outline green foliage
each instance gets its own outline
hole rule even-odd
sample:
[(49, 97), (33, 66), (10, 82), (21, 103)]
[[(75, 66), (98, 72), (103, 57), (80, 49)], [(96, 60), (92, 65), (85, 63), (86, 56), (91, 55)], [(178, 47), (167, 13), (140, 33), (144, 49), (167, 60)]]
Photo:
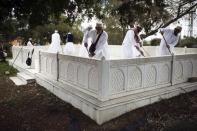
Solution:
[(152, 39), (150, 42), (150, 45), (153, 46), (158, 46), (160, 43), (161, 39), (157, 38), (154, 38), (156, 39)]
[(148, 32), (153, 28), (159, 23), (160, 23), (162, 19), (164, 21), (168, 19), (169, 19), (169, 14), (165, 9), (165, 7), (168, 5), (165, 5), (164, 0), (155, 0), (154, 4), (151, 0), (134, 0), (132, 1), (126, 2), (114, 9), (112, 13), (115, 15), (118, 15), (120, 21), (123, 26), (132, 25), (137, 21), (144, 27), (146, 33), (147, 32)]
[(106, 18), (102, 21), (106, 24), (106, 28), (105, 30), (108, 34), (108, 43), (111, 45), (121, 45), (124, 37), (123, 30), (120, 24), (120, 23), (116, 17), (112, 16), (107, 16), (109, 17), (104, 17)]
[(6, 18), (9, 18), (11, 16), (12, 6), (13, 8), (11, 0), (0, 0), (0, 23), (4, 22), (4, 21), (8, 19)]
[(143, 46), (151, 46), (149, 42), (144, 40), (143, 42)]
[[(71, 32), (74, 36), (74, 43), (78, 43), (81, 42), (83, 35), (83, 34), (79, 29), (79, 23), (75, 22), (77, 23), (73, 24), (73, 26), (68, 25), (70, 24), (65, 23), (62, 21), (59, 22), (59, 23), (55, 25), (56, 24), (47, 24), (42, 26), (38, 26), (33, 29), (32, 29), (30, 33), (32, 38), (33, 38), (33, 41), (42, 45), (46, 44), (47, 42), (50, 43), (51, 41), (51, 36), (54, 32), (54, 30), (58, 30), (59, 33), (61, 37), (62, 42), (65, 43), (64, 36), (69, 32)], [(25, 38), (28, 39), (28, 37)]]
[[(144, 28), (147, 35), (154, 34), (162, 25), (162, 23), (168, 23), (163, 25), (163, 27), (168, 25), (174, 21), (168, 21), (171, 19), (177, 20), (176, 18), (182, 17), (181, 13), (182, 14), (190, 12), (183, 12), (189, 8), (188, 4), (191, 4), (194, 0), (187, 1), (179, 0), (175, 1), (155, 0), (57, 0), (0, 0), (0, 34), (4, 34), (4, 39), (8, 39), (7, 36), (10, 35), (15, 34), (18, 36), (23, 36), (26, 38), (33, 36), (41, 41), (48, 41), (51, 34), (54, 29), (55, 28), (64, 34), (67, 30), (67, 25), (74, 28), (75, 25), (78, 21), (88, 17), (90, 19), (94, 16), (101, 20), (105, 21), (110, 18), (111, 22), (105, 22), (108, 26), (112, 26), (107, 29), (111, 43), (115, 42), (120, 43), (120, 40), (116, 41), (125, 33), (127, 25), (133, 25), (135, 21), (138, 21)], [(75, 36), (77, 36), (75, 40), (78, 41), (81, 37), (81, 33), (77, 30), (73, 29)], [(169, 7), (177, 7), (177, 10), (174, 9), (170, 10)], [(64, 16), (63, 22), (61, 15), (65, 15)], [(172, 18), (172, 12), (176, 12), (175, 13)], [(43, 36), (43, 39), (38, 37)], [(195, 7), (195, 4), (191, 5)], [(166, 3), (168, 2), (172, 4)], [(116, 26), (119, 25), (119, 27)]]
[[(69, 31), (73, 33), (75, 37), (74, 41), (77, 42), (81, 41), (82, 33), (75, 26), (76, 23), (79, 24), (78, 21), (82, 19), (85, 15), (91, 18), (96, 14), (98, 17), (103, 18), (105, 14), (101, 13), (102, 8), (102, 4), (100, 0), (74, 0), (76, 1), (68, 0), (25, 0), (1, 0), (0, 3), (0, 36), (8, 42), (9, 38), (13, 34), (24, 37), (26, 39), (33, 36), (36, 40), (45, 42), (49, 40), (52, 33), (54, 29), (58, 29), (61, 34), (63, 35)], [(63, 21), (61, 15), (65, 15)], [(14, 24), (10, 22), (16, 21), (17, 22)], [(74, 29), (70, 29), (73, 27)]]
[(3, 48), (6, 52), (7, 53), (7, 57), (10, 58), (12, 57), (12, 53), (11, 49), (12, 45), (9, 43), (4, 43)]
[(189, 48), (193, 47), (197, 47), (197, 38), (191, 37), (183, 37), (185, 38), (181, 40), (177, 46), (179, 47), (183, 47), (187, 46)]
[(10, 71), (10, 74), (8, 75), (12, 76), (17, 74), (15, 73), (19, 72), (14, 68), (9, 66), (7, 62), (0, 62), (0, 76), (6, 75), (5, 74), (6, 71)]

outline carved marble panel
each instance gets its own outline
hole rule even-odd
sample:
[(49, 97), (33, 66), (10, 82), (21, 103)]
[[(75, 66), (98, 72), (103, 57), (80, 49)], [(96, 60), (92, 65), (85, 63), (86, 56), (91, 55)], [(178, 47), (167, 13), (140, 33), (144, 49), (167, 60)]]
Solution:
[(193, 59), (192, 61), (193, 65), (193, 77), (197, 77), (197, 59)]
[(131, 67), (129, 67), (128, 72), (128, 89), (139, 88), (142, 86), (142, 71), (139, 67), (135, 66)]
[(68, 65), (67, 72), (67, 80), (70, 81), (74, 81), (75, 77), (75, 67), (73, 63), (69, 63)]
[(111, 88), (110, 86), (112, 93), (117, 93), (121, 92), (125, 90), (125, 76), (122, 70), (118, 68), (113, 68), (110, 73), (110, 84)]
[(59, 76), (61, 79), (65, 79), (65, 62), (61, 60), (59, 62)]
[(174, 71), (175, 75), (174, 73), (175, 77), (175, 80), (179, 80), (182, 79), (183, 75), (183, 66), (181, 62), (180, 61), (176, 61), (178, 62), (175, 62), (175, 66)]
[(93, 67), (89, 70), (88, 77), (88, 89), (95, 91), (98, 91), (98, 84), (99, 86), (98, 79), (98, 69), (94, 67)]
[(51, 61), (51, 74), (53, 75), (57, 75), (57, 60), (53, 58)]
[(193, 65), (191, 61), (185, 61), (184, 75), (185, 79), (186, 78), (192, 77), (193, 69)]
[(46, 72), (47, 59), (46, 57), (42, 56), (41, 57), (41, 72)]
[(48, 57), (46, 60), (47, 65), (46, 66), (46, 72), (49, 74), (51, 74), (51, 69), (52, 71), (51, 67), (52, 69), (51, 65), (52, 67), (52, 59)]
[(155, 85), (156, 84), (157, 72), (156, 67), (153, 65), (149, 65), (145, 66), (145, 83), (144, 87), (150, 87)]
[(171, 74), (169, 65), (164, 63), (165, 64), (160, 64), (159, 71), (159, 83), (162, 84), (168, 83), (170, 80), (170, 78)]
[(78, 66), (77, 71), (77, 81), (80, 85), (85, 86), (86, 84), (84, 83), (88, 82), (86, 80), (86, 72), (87, 74), (86, 70), (85, 65), (82, 64)]

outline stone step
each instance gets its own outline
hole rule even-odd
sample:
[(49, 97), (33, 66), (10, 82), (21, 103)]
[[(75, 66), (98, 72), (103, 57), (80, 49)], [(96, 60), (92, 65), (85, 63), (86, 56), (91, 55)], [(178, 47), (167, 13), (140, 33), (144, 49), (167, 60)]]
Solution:
[(19, 72), (18, 74), (17, 72), (17, 77), (22, 80), (27, 82), (28, 83), (34, 83), (35, 82), (35, 78), (23, 72)]
[(19, 86), (28, 84), (27, 83), (27, 82), (20, 79), (21, 78), (15, 77), (10, 77), (10, 81), (11, 79), (15, 84), (15, 85)]
[(23, 72), (26, 74), (34, 78), (35, 78), (35, 74), (37, 73), (36, 69), (27, 69)]

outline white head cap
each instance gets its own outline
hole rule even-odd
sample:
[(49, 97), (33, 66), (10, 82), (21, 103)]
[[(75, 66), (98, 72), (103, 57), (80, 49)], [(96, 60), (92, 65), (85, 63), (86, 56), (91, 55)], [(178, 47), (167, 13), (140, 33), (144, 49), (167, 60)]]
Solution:
[(96, 27), (100, 27), (103, 28), (103, 23), (101, 22), (97, 22), (96, 25)]
[(58, 33), (58, 30), (55, 30), (55, 33)]

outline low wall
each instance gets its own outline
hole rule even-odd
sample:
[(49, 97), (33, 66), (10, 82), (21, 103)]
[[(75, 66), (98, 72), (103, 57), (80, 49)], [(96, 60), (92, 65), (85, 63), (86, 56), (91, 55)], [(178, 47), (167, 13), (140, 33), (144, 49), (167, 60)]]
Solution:
[[(197, 77), (197, 54), (189, 54), (170, 56), (155, 57), (155, 56), (143, 58), (127, 59), (121, 59), (101, 60), (85, 58), (81, 58), (76, 56), (70, 56), (45, 52), (44, 51), (47, 47), (37, 48), (34, 58), (34, 60), (39, 62), (35, 66), (35, 70), (38, 65), (38, 70), (35, 75), (37, 83), (43, 86), (61, 99), (70, 103), (94, 120), (99, 124), (101, 124), (118, 116), (127, 112), (146, 105), (151, 104), (162, 99), (170, 98), (179, 94), (197, 89), (197, 83), (188, 83), (187, 80), (191, 77)], [(20, 65), (24, 65), (24, 56), (26, 56), (26, 50), (32, 50), (28, 48), (23, 51), (18, 58)], [(13, 57), (19, 49), (20, 48), (13, 48)], [(156, 47), (147, 47), (147, 50), (152, 50)], [(180, 53), (184, 49), (178, 49)]]
[[(121, 47), (120, 45), (111, 45), (109, 46), (110, 50), (110, 53), (111, 59), (120, 59), (122, 58), (122, 54)], [(159, 56), (159, 46), (146, 46), (142, 47), (146, 50), (144, 52), (146, 57), (152, 57)], [(197, 54), (197, 48), (187, 48), (175, 47), (174, 52), (175, 55), (188, 54)]]
[(165, 99), (179, 94), (182, 90), (178, 88), (183, 88), (187, 87), (188, 91), (196, 89), (197, 83), (191, 86), (187, 81), (189, 77), (197, 77), (197, 54), (180, 55), (159, 57), (141, 58), (122, 60), (99, 60), (75, 57), (76, 56), (69, 56), (58, 54), (53, 54), (45, 52), (41, 52), (40, 57), (40, 62), (41, 69), (37, 76), (38, 80), (38, 83), (42, 85), (64, 100), (70, 103), (74, 106), (79, 109), (100, 124), (131, 110), (159, 101), (159, 97), (166, 93)]
[[(49, 47), (45, 46), (36, 46), (32, 47), (24, 46), (12, 46), (12, 53), (13, 59), (10, 61), (12, 65), (13, 61), (14, 63), (14, 64), (18, 66), (23, 68), (27, 68), (36, 69), (38, 72), (39, 64), (38, 66), (39, 59), (38, 61), (39, 55), (39, 51), (43, 51), (47, 49)], [(26, 61), (28, 57), (28, 53), (30, 52), (30, 57), (31, 55), (31, 53), (34, 48), (34, 52), (32, 58), (32, 63), (30, 67), (26, 65)]]

